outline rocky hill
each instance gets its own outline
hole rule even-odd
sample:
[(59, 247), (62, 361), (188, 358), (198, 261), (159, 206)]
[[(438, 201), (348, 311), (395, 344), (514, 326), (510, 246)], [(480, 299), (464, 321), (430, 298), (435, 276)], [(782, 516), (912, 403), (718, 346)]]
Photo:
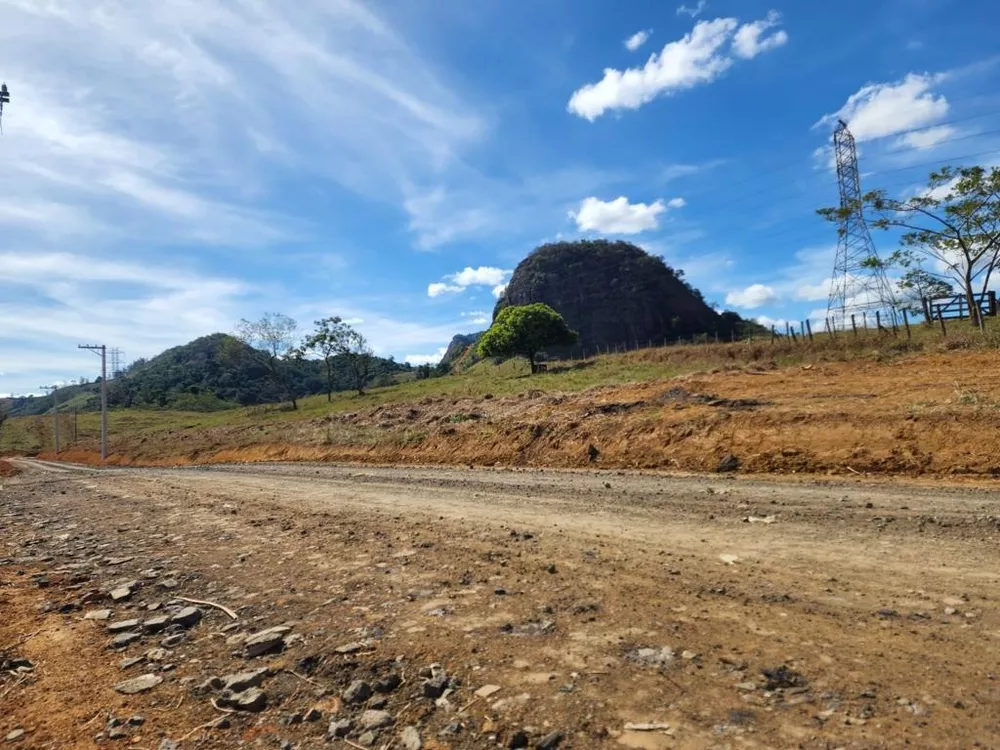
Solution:
[(484, 331), (467, 334), (459, 334), (453, 337), (439, 365), (442, 370), (449, 371), (458, 364), (471, 364), (479, 358), (473, 352), (469, 352), (470, 348), (474, 348)]
[(735, 313), (719, 314), (706, 303), (701, 294), (683, 279), (683, 272), (672, 269), (660, 258), (649, 254), (633, 244), (621, 241), (584, 240), (546, 244), (536, 249), (518, 265), (504, 294), (497, 303), (495, 313), (506, 306), (543, 302), (563, 315), (571, 328), (580, 334), (579, 348), (592, 351), (620, 346), (631, 348), (705, 334), (727, 338), (746, 323)]

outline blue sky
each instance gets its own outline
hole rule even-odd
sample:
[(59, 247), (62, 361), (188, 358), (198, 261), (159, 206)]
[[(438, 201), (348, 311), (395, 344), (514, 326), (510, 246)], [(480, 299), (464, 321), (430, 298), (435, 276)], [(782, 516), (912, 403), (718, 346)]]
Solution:
[[(353, 321), (380, 353), (415, 362), (435, 361), (453, 334), (483, 329), (498, 292), (519, 260), (542, 241), (599, 236), (629, 239), (683, 269), (709, 300), (764, 321), (798, 320), (824, 310), (836, 236), (813, 212), (837, 201), (828, 148), (836, 116), (847, 118), (858, 140), (864, 186), (913, 192), (932, 166), (955, 160), (996, 164), (1000, 154), (1000, 67), (995, 40), (1000, 8), (996, 3), (907, 0), (773, 3), (753, 0), (659, 1), (393, 0), (163, 0), (155, 4), (100, 0), (0, 0), (0, 73), (13, 92), (3, 117), (0, 229), (0, 393), (32, 393), (41, 385), (95, 374), (96, 359), (77, 343), (105, 343), (136, 359), (271, 310), (292, 315), (305, 330), (313, 319), (336, 314)], [(891, 240), (876, 234), (876, 243), (888, 252)]]

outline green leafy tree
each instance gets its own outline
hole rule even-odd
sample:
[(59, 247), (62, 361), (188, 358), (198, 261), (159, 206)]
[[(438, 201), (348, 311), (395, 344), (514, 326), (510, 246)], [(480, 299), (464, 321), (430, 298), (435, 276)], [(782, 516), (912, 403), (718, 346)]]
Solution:
[(364, 395), (364, 389), (372, 378), (372, 369), (374, 358), (374, 351), (362, 334), (353, 329), (349, 329), (341, 346), (340, 353), (346, 360), (353, 378), (354, 386), (359, 396)]
[(927, 190), (906, 200), (893, 199), (883, 190), (872, 191), (862, 197), (860, 205), (821, 209), (819, 213), (829, 220), (839, 222), (851, 212), (860, 209), (870, 218), (871, 226), (882, 230), (896, 229), (902, 231), (901, 248), (886, 259), (885, 266), (911, 269), (925, 259), (940, 272), (923, 270), (928, 276), (956, 284), (966, 298), (972, 323), (983, 329), (985, 325), (975, 298), (987, 290), (1000, 256), (1000, 168), (946, 167), (930, 174)]
[(900, 293), (900, 301), (902, 305), (909, 313), (927, 316), (927, 311), (924, 307), (924, 301), (942, 297), (949, 297), (954, 295), (954, 286), (946, 280), (919, 267), (907, 269), (898, 282)]
[(549, 306), (542, 303), (534, 303), (529, 305), (506, 307), (498, 312), (490, 328), (483, 335), (478, 343), (478, 353), (484, 357), (505, 357), (522, 356), (528, 359), (532, 373), (537, 372), (536, 356), (547, 347), (572, 345), (577, 342), (578, 335), (568, 327), (563, 317)]
[(294, 319), (279, 313), (266, 313), (257, 321), (241, 319), (237, 326), (236, 337), (261, 354), (271, 380), (282, 388), (293, 409), (298, 409), (296, 392), (292, 382), (289, 364), (300, 357), (300, 352), (296, 346), (295, 335), (297, 324)]
[(323, 361), (326, 369), (328, 402), (332, 400), (332, 394), (335, 389), (335, 373), (334, 358), (343, 352), (349, 332), (353, 330), (340, 317), (334, 316), (315, 321), (315, 329), (313, 333), (305, 338), (302, 344), (302, 350), (306, 353), (313, 353), (319, 356)]

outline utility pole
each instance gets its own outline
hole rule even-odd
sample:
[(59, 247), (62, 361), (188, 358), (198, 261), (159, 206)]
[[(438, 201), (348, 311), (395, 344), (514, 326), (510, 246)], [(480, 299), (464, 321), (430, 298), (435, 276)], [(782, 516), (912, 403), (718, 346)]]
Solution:
[(78, 349), (87, 349), (99, 354), (101, 358), (101, 455), (102, 462), (106, 460), (108, 452), (107, 431), (107, 345), (79, 345)]
[(58, 407), (58, 386), (41, 386), (42, 390), (50, 392), (52, 396), (53, 400), (54, 430), (54, 449), (57, 456), (60, 451), (60, 429)]

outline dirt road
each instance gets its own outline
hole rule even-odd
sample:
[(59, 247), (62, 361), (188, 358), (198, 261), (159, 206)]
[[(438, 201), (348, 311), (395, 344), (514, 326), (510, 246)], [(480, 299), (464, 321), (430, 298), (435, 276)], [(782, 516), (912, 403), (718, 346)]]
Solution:
[[(375, 468), (287, 464), (174, 469), (88, 469), (17, 460), (23, 474), (0, 480), (0, 662), (0, 733), (27, 747), (220, 747), (567, 748), (1000, 747), (1000, 554), (1000, 498), (993, 492), (881, 484), (789, 483), (590, 472)], [(226, 692), (206, 680), (260, 668), (254, 687)], [(143, 675), (141, 693), (122, 695), (121, 682)], [(248, 636), (280, 624), (291, 628), (247, 642)], [(261, 641), (274, 650), (254, 656)]]

